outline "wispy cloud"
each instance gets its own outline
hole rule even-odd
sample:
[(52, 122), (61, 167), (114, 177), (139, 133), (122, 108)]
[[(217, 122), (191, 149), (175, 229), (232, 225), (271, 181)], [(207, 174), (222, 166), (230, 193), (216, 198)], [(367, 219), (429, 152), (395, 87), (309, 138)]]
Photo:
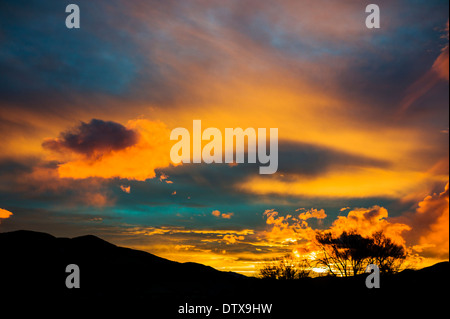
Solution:
[(447, 24), (445, 30), (444, 30), (447, 43), (442, 50), (440, 54), (435, 61), (432, 66), (430, 70), (418, 80), (409, 87), (403, 100), (401, 104), (400, 112), (404, 112), (414, 104), (417, 100), (421, 98), (426, 94), (441, 81), (449, 82), (449, 46), (448, 42), (449, 38), (449, 23), (447, 20)]

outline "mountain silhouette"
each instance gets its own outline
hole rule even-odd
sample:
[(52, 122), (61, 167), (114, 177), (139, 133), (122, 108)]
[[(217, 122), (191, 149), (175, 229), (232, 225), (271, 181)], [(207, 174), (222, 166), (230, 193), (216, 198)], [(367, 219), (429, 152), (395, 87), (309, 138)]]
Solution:
[[(117, 246), (92, 235), (73, 238), (57, 238), (48, 234), (29, 231), (17, 231), (0, 234), (0, 300), (4, 305), (21, 304), (34, 304), (44, 308), (56, 305), (78, 305), (77, 310), (86, 305), (99, 307), (103, 311), (115, 311), (120, 308), (130, 310), (150, 308), (168, 312), (164, 318), (176, 317), (178, 306), (187, 304), (220, 306), (224, 303), (273, 304), (271, 315), (259, 315), (264, 318), (283, 318), (307, 309), (315, 309), (325, 316), (354, 312), (355, 317), (374, 313), (389, 315), (395, 312), (399, 315), (415, 314), (420, 309), (427, 312), (427, 316), (444, 308), (448, 295), (449, 263), (445, 262), (420, 270), (407, 270), (395, 275), (381, 277), (381, 289), (368, 289), (365, 285), (366, 275), (349, 278), (323, 277), (319, 278), (308, 278), (292, 281), (280, 281), (256, 279), (230, 272), (222, 272), (197, 263), (181, 263), (167, 260), (145, 252)], [(80, 270), (80, 289), (67, 289), (65, 282), (68, 275), (65, 270), (68, 264), (77, 264)], [(258, 318), (254, 314), (246, 318)]]

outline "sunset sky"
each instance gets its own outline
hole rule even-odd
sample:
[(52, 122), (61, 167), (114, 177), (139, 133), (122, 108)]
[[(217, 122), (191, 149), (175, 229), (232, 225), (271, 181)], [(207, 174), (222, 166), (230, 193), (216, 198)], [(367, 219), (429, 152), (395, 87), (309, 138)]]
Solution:
[[(65, 237), (93, 234), (120, 246), (144, 250), (171, 260), (199, 262), (223, 270), (252, 275), (263, 261), (292, 252), (297, 255), (314, 256), (313, 238), (316, 230), (341, 231), (355, 229), (366, 236), (379, 229), (407, 248), (419, 266), (449, 259), (449, 2), (445, 0), (376, 0), (381, 10), (381, 29), (367, 29), (365, 24), (367, 3), (355, 0), (334, 1), (328, 0), (140, 0), (8, 1), (0, 2), (0, 232), (28, 229)], [(192, 130), (193, 120), (201, 120), (203, 128), (279, 128), (279, 171), (273, 175), (259, 175), (259, 164), (194, 164), (172, 165), (170, 131), (180, 126)], [(67, 4), (78, 3), (81, 11), (81, 29), (66, 29)]]

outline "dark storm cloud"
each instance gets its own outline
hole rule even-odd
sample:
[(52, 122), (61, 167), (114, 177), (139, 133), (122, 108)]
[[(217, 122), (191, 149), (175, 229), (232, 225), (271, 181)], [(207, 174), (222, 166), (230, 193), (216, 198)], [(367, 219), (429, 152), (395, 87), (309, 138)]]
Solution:
[[(309, 177), (319, 176), (336, 167), (366, 167), (387, 168), (391, 164), (387, 161), (380, 160), (348, 153), (321, 146), (304, 143), (281, 140), (279, 142), (279, 167), (277, 175), (284, 174), (289, 176), (298, 175)], [(185, 164), (182, 166), (169, 168), (164, 171), (168, 172), (172, 178), (177, 177), (188, 183), (194, 183), (208, 187), (221, 187), (230, 188), (237, 182), (250, 175), (257, 175), (259, 164), (240, 164), (234, 167), (224, 164), (201, 165), (193, 164)]]
[(91, 156), (95, 154), (103, 154), (119, 150), (124, 149), (137, 143), (138, 139), (138, 133), (132, 130), (127, 129), (121, 124), (110, 121), (105, 121), (94, 119), (89, 123), (82, 122), (80, 126), (72, 130), (62, 133), (60, 139), (51, 139), (44, 142), (43, 147), (50, 150), (63, 152), (67, 150), (80, 154)]
[(281, 141), (279, 148), (279, 173), (283, 174), (287, 174), (307, 176), (317, 176), (325, 173), (332, 168), (337, 166), (342, 167), (372, 167), (385, 168), (389, 166), (389, 162), (347, 153), (316, 145), (296, 142)]

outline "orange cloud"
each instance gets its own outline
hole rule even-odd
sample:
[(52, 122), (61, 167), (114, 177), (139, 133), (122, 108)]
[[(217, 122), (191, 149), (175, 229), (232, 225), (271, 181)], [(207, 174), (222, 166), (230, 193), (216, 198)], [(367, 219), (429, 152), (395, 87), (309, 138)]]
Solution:
[(449, 183), (444, 192), (428, 196), (418, 204), (418, 208), (414, 212), (405, 214), (400, 217), (390, 217), (388, 211), (384, 207), (376, 206), (369, 208), (357, 208), (349, 211), (347, 216), (338, 216), (329, 228), (320, 230), (311, 228), (306, 221), (310, 218), (326, 218), (324, 210), (311, 210), (297, 216), (291, 215), (281, 216), (274, 210), (267, 210), (264, 214), (269, 229), (257, 234), (262, 240), (254, 244), (262, 246), (267, 245), (271, 247), (276, 247), (281, 250), (289, 249), (296, 254), (310, 255), (310, 257), (317, 253), (315, 243), (315, 237), (318, 231), (325, 231), (330, 232), (336, 237), (345, 232), (355, 231), (366, 238), (377, 232), (382, 232), (396, 243), (404, 246), (411, 254), (408, 258), (408, 263), (424, 266), (449, 259)]
[(406, 235), (409, 242), (415, 244), (414, 249), (419, 252), (428, 257), (449, 259), (449, 184), (447, 184), (443, 193), (428, 196), (418, 204), (418, 207), (415, 212), (406, 214), (398, 219), (410, 224), (413, 230)]
[(244, 236), (228, 235), (223, 235), (225, 236), (221, 239), (224, 241), (228, 244), (235, 244), (236, 242), (244, 240), (245, 238)]
[(307, 217), (308, 214), (313, 215), (308, 212), (299, 214), (296, 218), (292, 215), (280, 216), (278, 212), (272, 209), (273, 210), (266, 210), (264, 214), (266, 218), (266, 224), (270, 226), (270, 230), (262, 232), (262, 236), (268, 241), (270, 245), (283, 246), (294, 244), (298, 243), (303, 240), (312, 241), (315, 237), (315, 231), (311, 228), (303, 217)]
[[(442, 50), (442, 52), (435, 62), (432, 68), (434, 72), (438, 74), (440, 78), (444, 80), (449, 81), (449, 44), (447, 44)], [(445, 30), (446, 34), (442, 37), (447, 39), (448, 42), (449, 38), (449, 21), (447, 21), (446, 29)]]
[(13, 215), (14, 214), (9, 211), (4, 209), (2, 209), (0, 208), (0, 219), (6, 219)]
[(75, 180), (68, 178), (60, 178), (57, 168), (49, 165), (43, 165), (39, 164), (30, 172), (26, 172), (16, 176), (14, 187), (16, 191), (39, 197), (46, 193), (59, 194), (71, 193), (66, 199), (66, 205), (73, 206), (83, 204), (97, 207), (112, 206), (115, 202), (113, 194), (104, 184), (102, 180), (93, 178), (80, 180)]
[(175, 250), (183, 250), (187, 251), (193, 248), (195, 248), (195, 246), (191, 245), (177, 245), (173, 248), (175, 248)]
[(127, 234), (134, 235), (144, 235), (148, 236), (168, 234), (192, 234), (215, 235), (222, 235), (233, 234), (239, 236), (243, 236), (252, 235), (256, 232), (252, 229), (234, 230), (220, 230), (206, 229), (202, 230), (194, 229), (186, 229), (182, 227), (135, 227), (127, 230)]
[[(401, 112), (405, 111), (410, 107), (419, 99), (422, 97), (441, 81), (449, 81), (449, 45), (447, 44), (442, 50), (440, 54), (429, 71), (422, 77), (418, 80), (407, 90), (406, 95), (401, 104)], [(446, 34), (444, 37), (448, 40), (449, 36), (449, 22), (448, 22), (445, 30)]]
[(264, 195), (271, 194), (275, 194), (297, 196), (310, 196), (351, 198), (361, 197), (359, 198), (380, 196), (389, 197), (400, 198), (418, 189), (422, 189), (424, 184), (439, 181), (446, 180), (448, 176), (437, 175), (425, 172), (398, 170), (375, 168), (362, 168), (352, 167), (351, 169), (343, 170), (336, 170), (311, 178), (306, 179), (302, 177), (296, 176), (289, 179), (284, 179), (279, 176), (260, 176), (250, 177), (241, 184), (236, 186), (239, 189), (251, 193)]
[(164, 182), (168, 184), (173, 184), (173, 181), (170, 181), (168, 178), (170, 177), (164, 173), (163, 172), (160, 176), (159, 180), (162, 182)]
[(115, 201), (116, 200), (109, 198), (106, 194), (99, 192), (95, 192), (97, 193), (88, 193), (84, 194), (83, 202), (89, 206), (100, 207), (110, 206), (114, 205)]
[(315, 209), (312, 209), (308, 211), (299, 215), (299, 219), (303, 220), (307, 220), (313, 218), (319, 219), (323, 219), (327, 217), (327, 216), (324, 210), (323, 209), (319, 210)]
[[(116, 147), (105, 146), (98, 150), (95, 145), (90, 147), (88, 156), (84, 153), (65, 147), (61, 147), (61, 145), (65, 146), (59, 139), (47, 140), (43, 143), (45, 148), (50, 151), (49, 159), (60, 161), (61, 163), (58, 168), (59, 177), (63, 178), (84, 179), (91, 177), (110, 178), (120, 178), (143, 181), (156, 177), (155, 169), (167, 167), (171, 165), (170, 156), (170, 132), (164, 124), (160, 122), (154, 122), (144, 119), (130, 120), (126, 126), (126, 130), (137, 133), (136, 143), (132, 143), (120, 144)], [(78, 135), (73, 138), (80, 138)]]
[(121, 185), (120, 187), (122, 191), (128, 194), (132, 193), (131, 192), (131, 186), (129, 186)]
[(215, 209), (212, 213), (213, 216), (220, 218), (227, 219), (231, 219), (232, 216), (234, 216), (234, 213), (221, 213), (220, 211), (216, 210)]
[(394, 222), (389, 219), (388, 212), (385, 208), (378, 206), (374, 206), (370, 208), (358, 208), (350, 211), (347, 216), (338, 216), (337, 220), (335, 220), (329, 230), (336, 236), (338, 236), (344, 232), (356, 231), (364, 237), (368, 237), (377, 232), (381, 231), (388, 237), (400, 244), (405, 244), (405, 241), (402, 235), (402, 233), (411, 229), (408, 225)]
[(223, 213), (222, 216), (222, 218), (227, 219), (231, 219), (232, 216), (234, 216), (234, 213)]
[(350, 211), (347, 216), (339, 216), (328, 229), (322, 230), (314, 229), (307, 224), (306, 220), (310, 218), (316, 218), (320, 220), (326, 217), (325, 211), (313, 209), (299, 215), (297, 217), (292, 215), (281, 216), (274, 210), (267, 210), (264, 214), (269, 229), (258, 234), (262, 240), (254, 244), (262, 246), (276, 247), (279, 255), (290, 252), (298, 257), (302, 256), (307, 258), (314, 259), (320, 252), (316, 244), (316, 238), (317, 232), (328, 231), (338, 236), (345, 231), (349, 232), (355, 231), (363, 236), (368, 237), (374, 233), (381, 231), (387, 236), (399, 244), (406, 246), (402, 233), (411, 229), (408, 225), (396, 222), (388, 218), (388, 213), (386, 209), (378, 206), (370, 208), (361, 208)]
[(433, 65), (432, 69), (440, 78), (444, 80), (449, 81), (449, 48), (448, 45), (437, 59)]
[(216, 217), (220, 217), (221, 214), (220, 211), (216, 210), (212, 212), (212, 215)]

